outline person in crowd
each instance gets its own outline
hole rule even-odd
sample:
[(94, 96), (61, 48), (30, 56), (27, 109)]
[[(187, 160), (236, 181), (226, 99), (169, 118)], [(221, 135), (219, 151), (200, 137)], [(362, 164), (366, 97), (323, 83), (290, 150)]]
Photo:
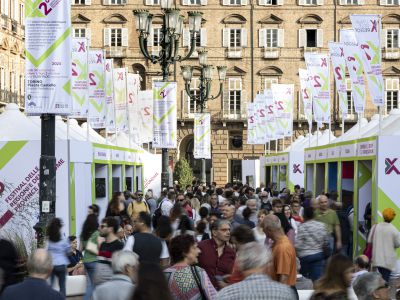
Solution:
[(229, 204), (222, 207), (221, 211), (223, 215), (223, 219), (227, 220), (230, 224), (232, 229), (236, 228), (237, 226), (241, 225), (241, 221), (240, 223), (236, 218), (235, 220), (235, 207), (232, 205)]
[(97, 259), (98, 249), (100, 244), (102, 240), (99, 236), (99, 232), (98, 230), (99, 226), (97, 217), (94, 213), (87, 216), (87, 217), (83, 225), (80, 237), (80, 249), (84, 252), (83, 257), (83, 262), (84, 266), (87, 276), (87, 285), (86, 292), (84, 296), (84, 300), (90, 300), (92, 293), (94, 285), (94, 277), (97, 263)]
[(354, 283), (357, 278), (358, 277), (369, 271), (370, 264), (369, 259), (366, 255), (358, 255), (354, 260), (354, 272), (352, 280), (352, 284), (354, 284)]
[(170, 261), (170, 257), (168, 247), (170, 240), (172, 237), (173, 232), (170, 220), (169, 218), (165, 216), (161, 216), (158, 221), (157, 226), (154, 232), (155, 235), (159, 238), (160, 238), (162, 244), (161, 261), (161, 265), (164, 266), (169, 266)]
[(306, 191), (304, 194), (304, 199), (302, 203), (302, 206), (305, 208), (309, 206), (311, 206), (311, 201), (313, 198), (313, 192), (311, 191)]
[(285, 216), (290, 224), (294, 231), (295, 235), (297, 234), (298, 227), (296, 222), (294, 218), (292, 217), (292, 213), (291, 206), (289, 204), (285, 204), (283, 207), (283, 212)]
[(329, 203), (328, 199), (325, 195), (321, 195), (316, 198), (319, 203), (319, 209), (315, 210), (315, 215), (316, 215), (315, 219), (323, 223), (327, 226), (328, 233), (331, 235), (330, 240), (330, 246), (332, 250), (340, 251), (342, 247), (341, 231), (340, 224), (338, 217), (335, 211), (329, 208)]
[(62, 234), (61, 231), (63, 224), (62, 220), (58, 218), (53, 218), (50, 222), (47, 228), (46, 232), (48, 240), (47, 250), (48, 250), (51, 256), (52, 260), (53, 268), (51, 276), (51, 287), (54, 283), (55, 278), (57, 276), (61, 294), (65, 296), (66, 294), (66, 284), (67, 266), (69, 263), (68, 257), (67, 257), (71, 250), (70, 244), (67, 240), (62, 238)]
[(390, 300), (389, 287), (388, 283), (382, 278), (381, 274), (374, 272), (369, 273), (367, 272), (357, 277), (357, 278), (353, 285), (353, 288), (358, 300), (371, 300), (375, 299), (386, 300)]
[(112, 217), (107, 217), (102, 220), (100, 227), (100, 236), (105, 239), (100, 245), (99, 249), (94, 281), (96, 285), (108, 281), (112, 276), (111, 262), (113, 253), (122, 249), (125, 245), (117, 238), (117, 232), (119, 227), (118, 220)]
[(211, 213), (210, 214), (208, 219), (209, 223), (209, 232), (210, 234), (210, 229), (212, 224), (216, 221), (220, 219), (220, 215), (219, 214)]
[(257, 223), (257, 215), (258, 211), (257, 204), (257, 200), (254, 198), (252, 198), (248, 200), (247, 199), (246, 204), (247, 208), (249, 208), (251, 212), (249, 219), (255, 224)]
[(276, 281), (287, 285), (291, 287), (297, 296), (297, 291), (295, 287), (297, 271), (296, 262), (296, 255), (294, 247), (282, 230), (280, 219), (275, 215), (269, 215), (264, 218), (264, 231), (267, 237), (269, 238), (274, 242), (272, 248), (272, 261), (270, 264), (269, 273), (272, 279)]
[(216, 291), (207, 274), (202, 268), (193, 266), (198, 263), (198, 258), (200, 251), (193, 236), (185, 234), (173, 238), (170, 243), (171, 267), (167, 268), (164, 272), (167, 278), (169, 287), (174, 299), (214, 299), (216, 295)]
[(127, 209), (129, 205), (133, 200), (132, 196), (132, 192), (130, 190), (126, 190), (123, 192), (125, 200), (124, 202), (124, 206), (126, 210)]
[(201, 221), (197, 224), (196, 229), (196, 238), (197, 242), (210, 239), (210, 236), (208, 232), (206, 232), (207, 228), (207, 224), (205, 222)]
[(264, 247), (257, 242), (251, 242), (244, 245), (239, 249), (237, 257), (237, 264), (239, 269), (245, 277), (243, 281), (236, 283), (224, 288), (218, 292), (217, 299), (222, 300), (260, 299), (269, 300), (291, 300), (295, 297), (291, 289), (283, 284), (277, 283), (265, 274), (265, 270), (271, 258), (270, 252)]
[(297, 236), (296, 234), (295, 246), (297, 253), (298, 258), (299, 256), (301, 267), (301, 274), (306, 277), (314, 281), (318, 280), (322, 275), (325, 262), (324, 246), (328, 241), (328, 233), (325, 224), (315, 220), (312, 207), (306, 207), (304, 210), (304, 223), (299, 226)]
[(313, 282), (311, 279), (307, 278), (300, 273), (301, 268), (301, 264), (299, 259), (297, 257), (296, 263), (297, 269), (296, 288), (298, 291), (301, 290), (313, 290), (314, 284), (313, 286)]
[(275, 215), (279, 218), (281, 226), (286, 236), (288, 237), (292, 244), (293, 246), (295, 243), (295, 232), (289, 221), (286, 217), (284, 213), (275, 213)]
[(171, 221), (171, 225), (174, 232), (178, 229), (180, 222), (182, 216), (187, 215), (184, 210), (181, 203), (183, 203), (184, 199), (181, 195), (181, 197), (178, 196), (179, 201), (176, 202), (172, 208), (169, 216)]
[(272, 205), (270, 199), (269, 193), (265, 190), (260, 193), (260, 209), (263, 209), (269, 212), (270, 211), (272, 210)]
[(93, 214), (97, 216), (98, 218), (100, 213), (100, 208), (97, 204), (93, 204), (89, 206), (88, 207), (88, 215)]
[(144, 200), (143, 196), (143, 192), (141, 190), (137, 190), (135, 194), (135, 198), (132, 202), (128, 207), (127, 212), (132, 222), (137, 218), (140, 212), (143, 212), (150, 213), (150, 211), (148, 203)]
[(131, 224), (125, 224), (123, 230), (124, 234), (123, 241), (125, 244), (127, 240), (128, 239), (130, 235), (131, 236), (133, 232), (133, 228)]
[(239, 208), (238, 206), (235, 212), (235, 217), (239, 219), (242, 219), (242, 215), (243, 211), (247, 206), (246, 204), (247, 200), (246, 196), (242, 196), (244, 197), (240, 197), (239, 202)]
[(348, 300), (348, 289), (351, 285), (351, 282), (354, 268), (352, 261), (348, 257), (341, 254), (334, 254), (328, 261), (327, 266), (323, 275), (314, 285), (315, 290), (310, 300)]
[(200, 206), (201, 208), (200, 202), (198, 198), (195, 197), (190, 200), (190, 205), (192, 209), (192, 219), (195, 223), (200, 220), (200, 216), (199, 214)]
[(52, 258), (49, 252), (44, 249), (37, 249), (32, 252), (27, 262), (27, 267), (29, 275), (24, 281), (7, 287), (2, 294), (0, 298), (2, 300), (64, 300), (65, 296), (51, 288), (46, 282), (52, 272), (53, 267), (52, 262)]
[(297, 227), (299, 227), (300, 224), (304, 222), (303, 217), (303, 213), (300, 211), (303, 209), (300, 204), (300, 201), (295, 198), (299, 198), (299, 196), (295, 196), (291, 203), (292, 217), (296, 222)]
[[(137, 231), (135, 235), (129, 237), (125, 245), (124, 250), (132, 251), (139, 255), (139, 262), (148, 262), (158, 264), (160, 264), (160, 259), (164, 258), (162, 254), (163, 247), (161, 239), (156, 236), (152, 234), (151, 225), (151, 218), (149, 214), (145, 212), (140, 212), (138, 216), (134, 221), (134, 224)], [(169, 256), (167, 253), (167, 258)]]
[(209, 213), (215, 213), (219, 215), (221, 215), (221, 213), (218, 199), (218, 195), (215, 193), (211, 195), (210, 202), (210, 209)]
[(139, 265), (138, 274), (138, 278), (133, 295), (132, 300), (174, 300), (174, 299), (169, 289), (167, 281), (165, 276), (159, 264), (150, 263), (146, 262), (141, 262)]
[(277, 198), (273, 198), (272, 203), (272, 212), (276, 214), (277, 213), (282, 213), (283, 207), (283, 203), (281, 199)]
[(116, 300), (130, 300), (133, 294), (134, 290), (134, 284), (137, 279), (137, 272), (139, 265), (138, 256), (134, 253), (130, 251), (115, 251), (112, 256), (112, 263), (111, 263), (113, 274), (112, 278), (108, 281), (99, 285), (95, 289), (93, 293), (93, 300), (107, 300), (111, 299)]
[(353, 206), (353, 192), (344, 190), (342, 190), (342, 202), (340, 203), (333, 202), (332, 206), (336, 211), (339, 220), (340, 226), (341, 236), (341, 240), (342, 246), (340, 252), (341, 253), (350, 257), (352, 256), (353, 246), (354, 209)]
[(266, 235), (265, 235), (263, 227), (263, 221), (266, 215), (267, 217), (268, 213), (269, 212), (264, 209), (260, 209), (257, 216), (257, 225), (253, 230), (256, 241), (257, 241), (263, 245), (265, 244)]
[(69, 236), (70, 247), (71, 251), (68, 256), (69, 262), (67, 269), (69, 275), (83, 275), (85, 274), (84, 270), (83, 261), (82, 263), (83, 256), (81, 252), (76, 248), (78, 248), (78, 244), (77, 237), (75, 236)]
[(199, 211), (200, 219), (196, 224), (203, 222), (205, 225), (206, 223), (206, 232), (209, 233), (209, 219), (208, 221), (209, 215), (209, 210), (205, 207), (201, 207)]
[(111, 217), (115, 218), (118, 222), (119, 225), (123, 223), (123, 218), (126, 213), (125, 212), (125, 198), (123, 193), (121, 192), (115, 192), (112, 196), (112, 198), (108, 205), (105, 217)]
[[(174, 191), (170, 191), (167, 195), (167, 199), (163, 199), (160, 203), (160, 207), (162, 212), (162, 215), (167, 216), (169, 217), (170, 215), (171, 210), (173, 207), (175, 203), (175, 195), (176, 195)], [(184, 200), (184, 197), (183, 198)]]
[(391, 223), (396, 216), (394, 209), (390, 208), (385, 208), (382, 212), (384, 222), (374, 225), (371, 229), (370, 235), (367, 241), (373, 245), (372, 252), (372, 267), (376, 267), (386, 282), (389, 282), (391, 272), (395, 269), (397, 260), (396, 249), (400, 247), (400, 232)]
[(244, 224), (252, 229), (255, 227), (255, 223), (250, 220), (250, 219), (252, 212), (250, 208), (248, 207), (247, 207), (243, 210), (242, 215), (243, 216), (242, 219), (243, 219), (242, 222)]
[(195, 233), (192, 222), (187, 215), (182, 215), (180, 219), (179, 225), (177, 229), (173, 234), (173, 237), (180, 235), (188, 234), (194, 236), (195, 236)]
[(157, 202), (153, 194), (153, 190), (152, 189), (148, 189), (145, 195), (145, 200), (148, 205), (150, 212), (151, 217), (154, 213), (157, 207)]
[(19, 282), (17, 274), (18, 254), (16, 248), (12, 242), (3, 238), (0, 238), (0, 270), (4, 274), (0, 274), (0, 296), (3, 290), (8, 286), (15, 284)]
[(229, 244), (231, 226), (229, 220), (217, 220), (210, 226), (212, 237), (210, 240), (206, 240), (199, 243), (199, 247), (201, 251), (199, 258), (199, 266), (203, 268), (207, 273), (211, 281), (216, 289), (219, 289), (217, 276), (224, 276), (228, 274), (231, 274), (235, 257), (235, 252)]

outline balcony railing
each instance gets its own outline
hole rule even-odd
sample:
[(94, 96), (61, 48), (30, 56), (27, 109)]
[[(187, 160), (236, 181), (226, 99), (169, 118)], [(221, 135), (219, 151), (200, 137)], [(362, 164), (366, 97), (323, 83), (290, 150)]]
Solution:
[(400, 50), (399, 48), (395, 48), (393, 49), (385, 49), (383, 52), (383, 57), (388, 60), (396, 60), (400, 59)]
[(234, 47), (236, 48), (229, 48), (226, 50), (226, 54), (228, 58), (242, 58), (242, 48), (238, 48)]
[(241, 101), (240, 106), (235, 108), (231, 107), (230, 103), (224, 103), (222, 112), (220, 114), (219, 118), (221, 119), (236, 120), (240, 121), (247, 120), (247, 102), (245, 101)]
[(271, 48), (265, 47), (264, 50), (264, 58), (269, 59), (275, 59), (279, 58), (280, 54), (279, 48)]
[(127, 57), (127, 47), (109, 47), (105, 49), (106, 51), (106, 57), (113, 58), (123, 58)]

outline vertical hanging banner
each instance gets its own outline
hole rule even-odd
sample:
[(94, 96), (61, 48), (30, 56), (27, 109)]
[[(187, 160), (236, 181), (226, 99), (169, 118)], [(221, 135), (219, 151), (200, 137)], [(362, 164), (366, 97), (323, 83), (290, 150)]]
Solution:
[(138, 104), (138, 93), (140, 89), (140, 78), (139, 74), (127, 73), (127, 99), (129, 123), (129, 130), (134, 142), (138, 144), (142, 144), (141, 138), (142, 132), (141, 134), (140, 114), (140, 110)]
[(64, 0), (31, 1), (26, 1), (25, 24), (25, 31), (26, 63), (25, 72), (26, 76), (25, 101), (25, 106), (27, 114), (51, 114), (68, 115), (72, 112), (71, 96), (71, 84), (70, 80), (71, 72), (71, 22), (70, 17), (71, 13), (71, 9), (70, 1)]
[(306, 53), (304, 55), (308, 73), (310, 77), (311, 81), (312, 94), (313, 100), (314, 116), (316, 123), (330, 123), (330, 71), (329, 64), (328, 55), (324, 54), (312, 53)]
[(195, 113), (194, 118), (194, 158), (199, 159), (211, 159), (211, 118), (209, 113)]
[(291, 137), (293, 133), (293, 106), (294, 88), (294, 84), (272, 84), (272, 92), (275, 104), (275, 115), (277, 127), (277, 131), (276, 133), (278, 137)]
[(344, 44), (336, 42), (329, 42), (328, 44), (330, 56), (333, 68), (333, 72), (335, 80), (336, 88), (338, 92), (339, 100), (339, 106), (342, 114), (342, 118), (346, 119), (348, 112), (348, 105), (346, 83), (345, 73), (346, 67), (346, 61), (344, 51)]
[(256, 144), (256, 119), (255, 121), (256, 115), (255, 117), (256, 111), (256, 107), (255, 103), (248, 103), (247, 106), (247, 144)]
[(310, 76), (308, 75), (308, 71), (305, 69), (299, 69), (300, 87), (301, 91), (301, 95), (303, 103), (303, 112), (307, 120), (310, 127), (311, 127), (312, 123), (312, 91), (310, 86), (311, 82)]
[(88, 55), (87, 38), (72, 38), (72, 70), (71, 85), (72, 107), (72, 111), (71, 116), (77, 118), (86, 118), (88, 115), (89, 106), (88, 93)]
[(266, 97), (263, 92), (262, 94), (257, 94), (254, 100), (254, 102), (256, 106), (256, 143), (259, 144), (263, 144), (267, 143), (267, 109), (268, 111)]
[(140, 127), (139, 131), (140, 135), (140, 139), (142, 143), (148, 143), (153, 141), (153, 94), (151, 90), (147, 90), (145, 91), (138, 91), (138, 106), (140, 113)]
[(340, 30), (340, 39), (344, 46), (344, 54), (352, 85), (352, 96), (354, 103), (355, 113), (363, 113), (365, 108), (365, 84), (363, 74), (363, 67), (361, 54), (360, 49), (358, 46), (354, 31), (352, 30)]
[(176, 107), (177, 99), (177, 82), (153, 82), (152, 91), (153, 89), (153, 148), (177, 148), (177, 105)]
[(113, 59), (106, 59), (105, 62), (105, 82), (106, 104), (106, 129), (108, 133), (115, 133), (116, 129), (115, 120), (115, 106), (114, 101), (113, 68)]
[(129, 130), (128, 124), (127, 103), (127, 76), (125, 68), (114, 68), (113, 71), (114, 98), (115, 106), (115, 116), (116, 132), (122, 132), (127, 133)]
[(266, 132), (266, 137), (267, 141), (277, 139), (276, 132), (275, 108), (275, 104), (273, 96), (272, 91), (271, 89), (265, 89), (264, 92), (267, 110), (266, 113), (266, 121), (267, 123), (266, 127), (267, 131)]
[(88, 74), (89, 81), (89, 122), (92, 128), (105, 128), (106, 122), (105, 88), (104, 67), (104, 55), (102, 50), (89, 50), (89, 76)]
[(376, 106), (384, 106), (384, 83), (382, 73), (381, 37), (382, 31), (381, 16), (376, 14), (364, 14), (362, 15), (350, 15), (350, 17), (357, 41), (362, 54), (363, 64), (366, 75), (368, 86), (373, 102)]

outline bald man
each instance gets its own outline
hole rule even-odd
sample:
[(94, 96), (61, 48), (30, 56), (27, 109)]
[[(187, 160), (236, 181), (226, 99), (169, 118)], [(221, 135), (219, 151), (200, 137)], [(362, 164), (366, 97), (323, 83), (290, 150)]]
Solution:
[(352, 279), (352, 285), (359, 276), (363, 274), (368, 272), (370, 264), (369, 263), (369, 258), (365, 255), (358, 255), (354, 260), (354, 271)]

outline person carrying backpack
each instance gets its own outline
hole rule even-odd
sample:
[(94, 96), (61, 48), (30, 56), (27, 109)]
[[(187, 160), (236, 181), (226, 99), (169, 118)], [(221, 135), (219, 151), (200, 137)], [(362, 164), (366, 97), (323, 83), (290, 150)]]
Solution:
[(137, 190), (139, 191), (136, 191), (135, 196), (133, 200), (129, 205), (127, 209), (127, 213), (130, 218), (132, 222), (137, 218), (140, 212), (143, 212), (150, 213), (150, 210), (148, 205), (146, 201), (144, 201), (143, 197), (143, 193), (141, 190)]

